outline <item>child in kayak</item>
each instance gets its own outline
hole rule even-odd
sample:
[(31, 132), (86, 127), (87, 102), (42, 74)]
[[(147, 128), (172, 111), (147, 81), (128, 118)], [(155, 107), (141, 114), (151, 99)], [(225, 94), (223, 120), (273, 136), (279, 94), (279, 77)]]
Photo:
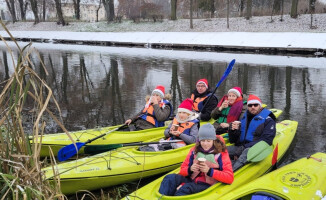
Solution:
[(172, 106), (169, 101), (165, 98), (165, 90), (164, 86), (158, 85), (152, 92), (152, 93), (149, 99), (146, 103), (143, 109), (143, 110), (133, 117), (127, 120), (126, 120), (125, 124), (128, 125), (128, 128), (122, 130), (126, 131), (130, 130), (130, 131), (147, 129), (159, 127), (163, 127), (166, 120), (168, 120), (173, 111)]
[(227, 132), (229, 128), (231, 123), (238, 120), (242, 112), (244, 112), (243, 107), (243, 96), (242, 91), (240, 87), (234, 87), (228, 91), (228, 94), (224, 96), (218, 104), (216, 108), (212, 111), (211, 116), (212, 118), (216, 120), (213, 125), (216, 130), (216, 134), (220, 135)]
[(199, 128), (199, 142), (196, 143), (196, 146), (191, 149), (181, 167), (179, 174), (170, 174), (164, 177), (159, 190), (162, 195), (173, 196), (177, 196), (188, 195), (200, 192), (208, 188), (215, 183), (220, 182), (231, 184), (234, 178), (231, 162), (223, 139), (221, 136), (216, 136), (214, 127), (210, 124), (205, 124)]
[[(181, 103), (178, 108), (177, 113), (173, 120), (165, 130), (164, 133), (166, 140), (161, 140), (162, 144), (154, 144), (138, 148), (142, 151), (159, 151), (179, 148), (189, 144), (195, 143), (198, 136), (199, 122), (198, 118), (198, 114), (192, 111), (193, 104), (192, 100), (188, 98)], [(168, 141), (173, 142), (173, 140), (182, 140), (175, 143), (163, 143), (164, 141)]]

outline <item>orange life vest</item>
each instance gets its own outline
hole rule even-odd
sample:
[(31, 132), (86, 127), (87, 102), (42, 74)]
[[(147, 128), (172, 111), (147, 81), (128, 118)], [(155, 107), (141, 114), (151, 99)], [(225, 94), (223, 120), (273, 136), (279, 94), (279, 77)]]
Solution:
[[(179, 125), (178, 130), (176, 130), (183, 134), (190, 135), (190, 131), (192, 126), (200, 122), (198, 121), (200, 120), (196, 119), (183, 123), (179, 123), (175, 117), (172, 122), (172, 126), (175, 125)], [(182, 144), (186, 145), (186, 144), (183, 140), (182, 142), (178, 142), (178, 144)], [(169, 138), (167, 139), (169, 140), (173, 140), (173, 138), (171, 137)]]
[(193, 101), (193, 110), (197, 111), (195, 112), (200, 112), (203, 107), (203, 101), (213, 93), (210, 93), (208, 94), (207, 95), (202, 97), (197, 97), (195, 100), (195, 95), (193, 94), (192, 93), (191, 98)]
[[(164, 123), (168, 118), (166, 120), (162, 121), (158, 121), (155, 116), (154, 109), (153, 105), (151, 103), (149, 106), (144, 108), (140, 117), (141, 118), (151, 123), (152, 124), (156, 127), (163, 127), (164, 125)], [(170, 106), (171, 110), (171, 114), (172, 112), (172, 106), (171, 106), (169, 101), (163, 99), (163, 101), (159, 103), (160, 108), (164, 108), (164, 106)], [(146, 104), (150, 103), (148, 102), (148, 100)]]

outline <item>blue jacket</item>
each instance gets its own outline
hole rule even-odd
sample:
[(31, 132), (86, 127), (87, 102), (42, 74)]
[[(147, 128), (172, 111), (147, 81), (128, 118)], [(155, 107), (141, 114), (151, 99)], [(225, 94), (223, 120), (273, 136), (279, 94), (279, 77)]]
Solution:
[[(252, 146), (258, 142), (263, 141), (267, 142), (270, 145), (272, 145), (273, 140), (276, 134), (276, 125), (275, 118), (274, 114), (270, 111), (266, 109), (262, 109), (262, 111), (252, 118), (250, 122), (247, 117), (248, 111), (246, 112), (244, 116), (241, 120), (241, 126), (240, 130), (229, 130), (229, 139), (231, 143), (235, 143), (236, 146), (243, 146), (246, 148), (248, 148)], [(248, 122), (250, 124), (247, 126)]]

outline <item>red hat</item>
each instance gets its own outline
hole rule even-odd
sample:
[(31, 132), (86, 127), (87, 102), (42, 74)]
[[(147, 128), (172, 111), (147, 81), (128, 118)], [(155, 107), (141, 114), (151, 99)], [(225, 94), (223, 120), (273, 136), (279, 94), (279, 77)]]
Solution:
[(192, 111), (193, 101), (189, 98), (186, 99), (180, 104), (178, 108), (178, 112), (185, 112), (189, 114), (190, 114), (194, 113)]
[(196, 86), (200, 83), (203, 83), (206, 87), (207, 89), (208, 87), (208, 83), (207, 79), (201, 79), (197, 81)]
[(231, 92), (237, 95), (237, 97), (243, 96), (242, 95), (242, 91), (240, 87), (234, 87), (227, 92), (230, 93)]
[(258, 105), (262, 106), (262, 102), (261, 102), (260, 98), (254, 95), (249, 95), (248, 102), (247, 100), (247, 105), (252, 104), (260, 104)]
[(157, 87), (153, 90), (152, 95), (154, 94), (158, 94), (161, 98), (164, 98), (165, 92), (165, 87), (161, 85), (157, 85), (159, 86), (155, 86)]

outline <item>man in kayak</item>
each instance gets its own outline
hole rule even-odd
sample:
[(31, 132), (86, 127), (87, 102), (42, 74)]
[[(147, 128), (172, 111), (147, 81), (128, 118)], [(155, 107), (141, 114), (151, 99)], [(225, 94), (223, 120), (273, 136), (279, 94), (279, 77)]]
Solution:
[(208, 188), (215, 183), (220, 182), (231, 184), (234, 179), (231, 162), (223, 139), (221, 136), (216, 136), (214, 127), (209, 123), (200, 127), (198, 135), (199, 135), (199, 140), (193, 148), (191, 148), (186, 158), (182, 164), (179, 174), (169, 174), (163, 178), (159, 191), (162, 195), (173, 196), (179, 196), (188, 195), (200, 192)]
[(242, 115), (243, 107), (243, 96), (242, 91), (240, 87), (233, 87), (228, 91), (227, 95), (223, 96), (223, 97), (218, 104), (216, 108), (212, 111), (211, 116), (212, 118), (216, 120), (213, 125), (216, 130), (216, 134), (220, 135), (221, 134), (228, 132), (230, 125), (233, 121), (239, 120), (241, 113)]
[(158, 85), (152, 92), (152, 93), (148, 101), (147, 101), (143, 110), (133, 117), (127, 120), (126, 120), (125, 124), (128, 125), (128, 128), (123, 130), (130, 130), (130, 131), (147, 129), (159, 127), (163, 127), (166, 120), (168, 120), (173, 111), (172, 106), (169, 101), (165, 99), (165, 90), (164, 86), (160, 85)]
[[(147, 146), (143, 146), (139, 148), (142, 151), (162, 151), (170, 149), (174, 149), (182, 147), (188, 144), (195, 143), (198, 136), (199, 122), (198, 118), (198, 114), (192, 111), (193, 104), (192, 100), (188, 98), (181, 103), (178, 108), (177, 113), (173, 120), (165, 130), (164, 132), (165, 138), (161, 140), (162, 144), (151, 144)], [(178, 140), (178, 142), (173, 142), (173, 140)]]
[[(207, 79), (201, 79), (197, 81), (196, 85), (196, 89), (192, 92), (191, 96), (191, 100), (192, 98), (194, 104), (193, 109), (194, 110), (199, 113), (200, 111), (200, 120), (207, 121), (211, 120), (211, 113), (213, 109), (217, 106), (218, 101), (217, 97), (213, 94), (212, 93), (210, 87), (209, 87)], [(213, 95), (210, 99), (206, 106), (205, 105), (207, 101), (211, 95)], [(204, 104), (205, 106), (203, 109)]]
[(276, 119), (273, 113), (269, 110), (262, 107), (262, 102), (257, 96), (253, 95), (249, 95), (247, 103), (247, 110), (244, 115), (241, 121), (237, 121), (233, 122), (229, 130), (229, 139), (230, 143), (235, 143), (235, 146), (228, 146), (227, 148), (230, 156), (233, 161), (233, 170), (235, 171), (241, 167), (246, 163), (247, 159), (247, 155), (249, 148), (260, 141), (264, 141), (270, 145), (272, 145), (273, 140), (276, 134)]

